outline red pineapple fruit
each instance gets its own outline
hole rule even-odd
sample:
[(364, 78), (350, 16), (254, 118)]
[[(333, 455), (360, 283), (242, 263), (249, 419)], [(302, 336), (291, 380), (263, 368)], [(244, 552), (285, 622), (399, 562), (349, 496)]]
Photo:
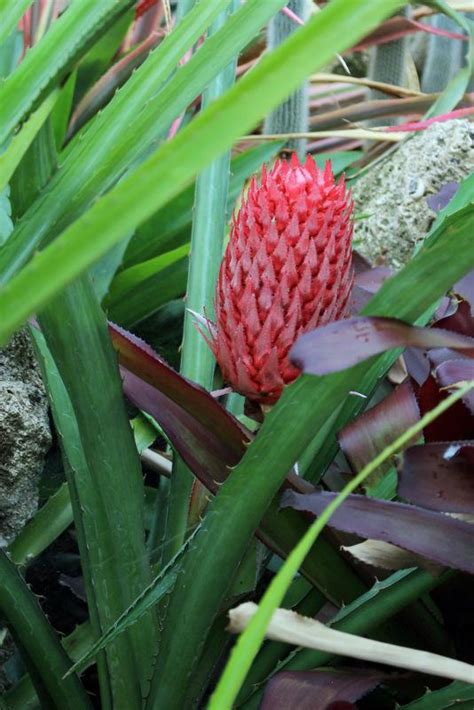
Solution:
[(284, 386), (296, 378), (300, 372), (288, 360), (288, 351), (300, 335), (321, 325), (345, 317), (353, 281), (352, 258), (352, 200), (342, 177), (336, 184), (329, 161), (324, 170), (319, 169), (309, 154), (303, 166), (294, 153), (289, 161), (277, 161), (269, 173), (263, 166), (260, 184), (253, 178), (238, 213), (233, 217), (229, 241), (219, 273), (215, 302), (216, 324), (208, 323), (210, 334), (209, 343), (226, 381), (238, 392), (262, 404), (273, 404), (280, 396)]

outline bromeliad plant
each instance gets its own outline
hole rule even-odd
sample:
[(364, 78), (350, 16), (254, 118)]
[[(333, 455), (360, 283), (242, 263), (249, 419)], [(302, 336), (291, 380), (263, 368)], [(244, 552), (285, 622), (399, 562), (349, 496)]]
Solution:
[[(451, 632), (442, 623), (446, 602), (474, 571), (471, 555), (474, 527), (444, 514), (471, 511), (472, 390), (469, 384), (446, 400), (445, 388), (456, 390), (458, 379), (473, 381), (470, 280), (460, 281), (474, 261), (472, 236), (473, 180), (468, 178), (438, 217), (424, 247), (403, 270), (374, 289), (377, 274), (352, 256), (352, 199), (341, 174), (361, 153), (272, 160), (286, 148), (288, 136), (242, 151), (242, 140), (313, 72), (359, 42), (405, 4), (397, 0), (332, 0), (280, 44), (246, 72), (259, 50), (259, 32), (279, 11), (291, 15), (283, 0), (180, 0), (176, 8), (170, 2), (6, 0), (0, 6), (0, 66), (6, 77), (0, 87), (0, 346), (27, 320), (49, 399), (57, 441), (42, 475), (42, 500), (37, 515), (0, 556), (0, 618), (15, 644), (0, 702), (5, 708), (185, 708), (278, 707), (279, 693), (285, 706), (357, 702), (367, 692), (366, 707), (427, 707), (422, 688), (430, 686), (430, 708), (474, 698), (466, 668), (450, 662), (452, 684), (420, 675), (440, 666), (415, 666), (407, 686), (387, 668), (341, 666), (337, 656), (312, 649), (294, 651), (290, 637), (261, 644), (273, 609), (281, 604), (309, 617), (319, 614), (337, 629), (447, 656), (454, 654)], [(262, 606), (229, 660), (228, 609), (249, 600)], [(310, 514), (323, 515), (348, 477), (357, 489), (323, 531), (311, 526)], [(419, 349), (404, 359), (410, 380), (393, 390), (390, 373), (404, 346)], [(462, 98), (465, 74), (431, 111), (451, 110)], [(262, 422), (243, 415), (245, 397), (252, 404), (272, 404)], [(444, 295), (457, 284), (438, 327), (427, 329)], [(429, 466), (433, 459), (449, 493), (440, 499)], [(194, 326), (192, 311), (205, 315), (210, 348)], [(62, 583), (51, 591), (44, 583), (43, 566), (50, 565)], [(462, 427), (453, 432), (444, 410), (462, 412)], [(238, 200), (227, 249), (223, 250), (224, 228)], [(58, 593), (62, 613), (52, 616), (51, 599)], [(224, 380), (233, 394), (211, 393)], [(402, 464), (392, 454), (410, 444)], [(347, 530), (365, 539), (359, 546), (346, 537)], [(382, 556), (389, 571), (376, 583)], [(443, 533), (437, 545), (426, 531)], [(419, 348), (426, 351), (420, 376)]]

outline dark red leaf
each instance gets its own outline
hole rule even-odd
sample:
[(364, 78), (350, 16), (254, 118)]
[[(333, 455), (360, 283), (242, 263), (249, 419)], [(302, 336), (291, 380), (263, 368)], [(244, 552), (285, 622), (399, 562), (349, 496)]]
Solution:
[[(404, 383), (378, 404), (366, 411), (342, 429), (337, 436), (342, 450), (356, 472), (360, 470), (398, 436), (419, 420), (420, 416), (419, 408), (412, 388), (409, 383)], [(375, 478), (385, 473), (392, 463), (388, 462), (375, 472)], [(372, 481), (374, 476), (370, 476)]]
[(403, 498), (411, 502), (434, 510), (455, 513), (474, 513), (474, 442), (464, 442), (436, 443), (414, 446), (405, 450), (403, 458), (403, 464), (398, 476), (398, 494)]
[(260, 710), (286, 710), (293, 708), (300, 710), (328, 710), (332, 708), (355, 707), (352, 703), (358, 700), (371, 691), (387, 677), (383, 674), (375, 672), (365, 672), (359, 669), (352, 671), (289, 671), (276, 674), (267, 684)]
[[(467, 408), (462, 401), (458, 401), (446, 412), (436, 419), (424, 429), (424, 433), (425, 441), (430, 442), (448, 441), (468, 439), (474, 436), (474, 419)], [(439, 385), (431, 373), (421, 387), (417, 390), (416, 394), (422, 416), (439, 404), (444, 399), (448, 396), (448, 391), (441, 391)], [(430, 351), (430, 360), (434, 354), (437, 351)]]
[[(375, 499), (359, 495), (350, 495), (331, 517), (329, 525), (341, 531), (356, 534), (364, 538), (379, 540), (391, 543), (434, 561), (442, 565), (474, 574), (474, 557), (472, 553), (474, 542), (474, 526), (441, 513), (402, 503)], [(333, 501), (337, 494), (326, 492), (317, 492), (310, 494), (300, 494), (287, 490), (282, 497), (282, 507), (291, 507), (297, 510), (309, 512), (317, 516)]]
[(348, 314), (355, 316), (365, 307), (372, 297), (372, 293), (357, 285), (357, 283), (354, 283), (351, 293), (347, 309)]
[[(451, 359), (440, 364), (435, 371), (435, 376), (440, 386), (444, 388), (448, 388), (458, 382), (474, 380), (474, 359)], [(462, 400), (472, 414), (474, 414), (474, 391), (470, 390), (462, 399)]]
[(474, 318), (471, 312), (471, 306), (466, 300), (462, 300), (457, 303), (457, 307), (453, 312), (451, 309), (441, 318), (437, 321), (436, 325), (441, 328), (468, 336), (474, 337)]
[[(449, 330), (453, 330), (449, 326), (449, 322), (448, 318), (456, 313), (458, 309), (459, 302), (456, 297), (447, 297), (442, 298), (440, 304), (437, 309), (434, 316), (434, 322), (437, 326)], [(467, 335), (469, 333), (463, 333)]]
[(355, 249), (353, 252), (353, 265), (355, 273), (356, 279), (358, 275), (372, 268), (372, 266), (370, 262)]
[(413, 346), (424, 348), (446, 347), (465, 350), (470, 355), (474, 355), (474, 339), (455, 333), (436, 328), (422, 328), (408, 325), (400, 320), (378, 317), (356, 317), (339, 321), (317, 328), (299, 338), (289, 353), (293, 364), (308, 374), (323, 375), (350, 367), (372, 356), (393, 348)]

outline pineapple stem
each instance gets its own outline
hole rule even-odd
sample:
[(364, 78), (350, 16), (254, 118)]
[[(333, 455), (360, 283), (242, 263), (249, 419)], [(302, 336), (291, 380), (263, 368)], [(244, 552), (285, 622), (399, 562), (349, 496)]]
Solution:
[[(200, 174), (196, 181), (194, 214), (191, 243), (181, 361), (181, 374), (208, 389), (212, 389), (215, 366), (215, 360), (207, 344), (195, 325), (191, 311), (212, 315), (215, 285), (222, 256), (226, 218), (230, 157), (229, 150)], [(191, 520), (198, 519), (207, 500), (207, 495), (202, 494), (201, 484), (195, 481), (193, 474), (179, 457), (175, 455), (169, 491), (165, 537), (161, 555), (162, 564), (168, 562), (181, 547), (186, 537)], [(227, 90), (235, 81), (236, 59), (211, 82), (203, 95), (202, 107), (204, 108)], [(229, 14), (238, 8), (239, 0), (233, 0), (229, 7), (219, 16), (210, 28), (210, 34), (216, 32), (225, 22)], [(193, 482), (195, 487), (191, 497)]]

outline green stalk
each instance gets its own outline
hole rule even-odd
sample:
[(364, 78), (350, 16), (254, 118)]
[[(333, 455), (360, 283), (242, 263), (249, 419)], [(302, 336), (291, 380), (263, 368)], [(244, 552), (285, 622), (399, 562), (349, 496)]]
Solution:
[[(229, 179), (230, 149), (215, 160), (196, 178), (195, 207), (192, 230), (186, 302), (186, 308), (212, 317), (215, 286), (222, 255), (225, 226)], [(196, 511), (189, 511), (189, 500), (194, 478), (192, 473), (181, 459), (176, 454), (170, 485), (163, 562), (165, 563), (175, 555), (184, 541), (188, 527), (188, 514), (194, 517), (202, 507), (203, 498), (198, 494), (194, 499)], [(215, 361), (207, 344), (195, 326), (192, 314), (187, 310), (185, 314), (180, 372), (186, 377), (208, 389), (212, 389)], [(227, 91), (235, 81), (236, 57), (211, 83), (203, 94), (202, 106), (203, 110)], [(218, 32), (225, 24), (229, 15), (239, 7), (239, 0), (232, 0), (229, 7), (219, 15), (208, 31), (210, 36)]]
[(0, 550), (0, 612), (6, 619), (11, 632), (23, 651), (38, 691), (48, 702), (47, 706), (59, 710), (70, 707), (79, 710), (90, 710), (91, 705), (77, 675), (70, 675), (66, 680), (63, 677), (72, 664), (40, 607), (38, 601), (5, 553)]

